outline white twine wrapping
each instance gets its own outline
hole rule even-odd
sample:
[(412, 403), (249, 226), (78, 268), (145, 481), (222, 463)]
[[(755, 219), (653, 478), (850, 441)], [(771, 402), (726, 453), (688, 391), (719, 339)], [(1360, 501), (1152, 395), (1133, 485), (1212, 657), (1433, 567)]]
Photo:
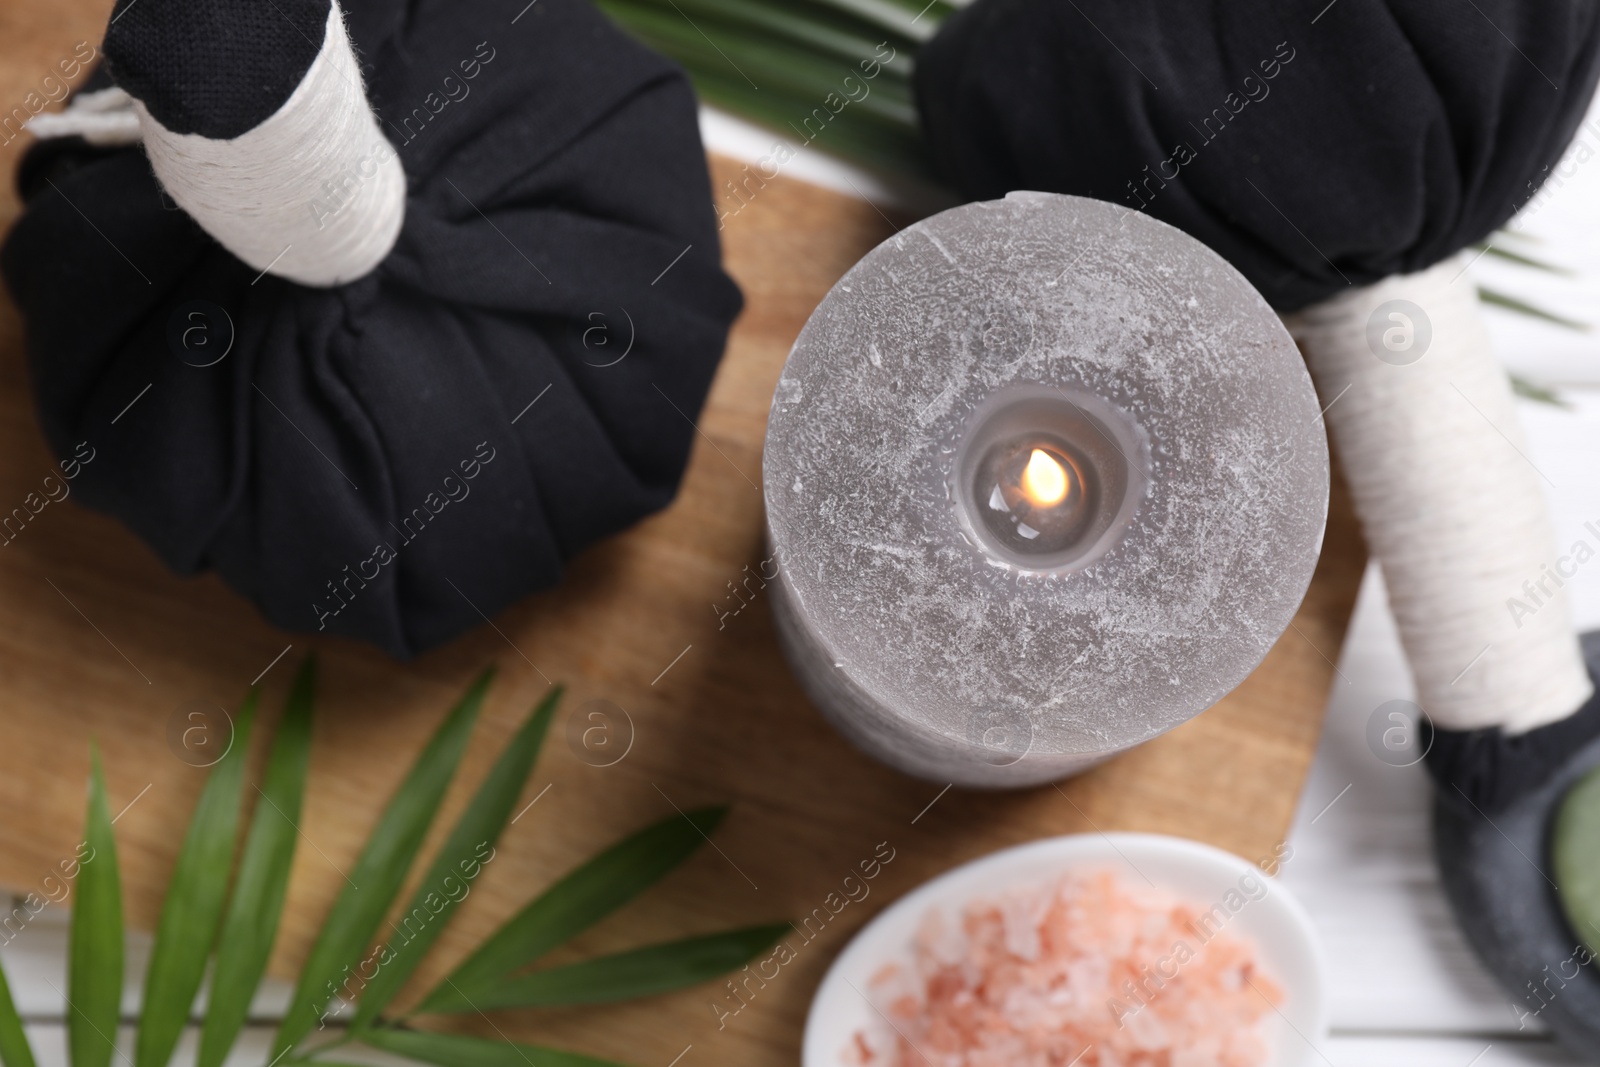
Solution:
[(27, 122), (27, 129), (41, 139), (80, 136), (91, 144), (99, 146), (117, 146), (137, 143), (142, 135), (131, 97), (123, 89), (112, 87), (107, 89), (77, 94), (62, 112), (39, 114)]
[(374, 268), (392, 248), (403, 223), (407, 181), (395, 151), (382, 134), (363, 91), (360, 73), (337, 3), (332, 5), (322, 48), (292, 96), (266, 121), (234, 139), (218, 140), (167, 131), (136, 99), (133, 103), (155, 173), (170, 196), (212, 236), (251, 267), (312, 286), (333, 286), (359, 278)]
[[(1425, 271), (1348, 292), (1285, 318), (1306, 356), (1370, 549), (1382, 566), (1391, 606), (1424, 709), (1437, 724), (1456, 731), (1498, 725), (1515, 734), (1564, 718), (1578, 708), (1592, 692), (1559, 580), (1549, 581), (1555, 539), (1538, 471), (1528, 457), (1505, 372), (1494, 357), (1463, 258), (1457, 256)], [(1512, 598), (1527, 604), (1528, 588), (1536, 590), (1534, 611), (1515, 610)]]

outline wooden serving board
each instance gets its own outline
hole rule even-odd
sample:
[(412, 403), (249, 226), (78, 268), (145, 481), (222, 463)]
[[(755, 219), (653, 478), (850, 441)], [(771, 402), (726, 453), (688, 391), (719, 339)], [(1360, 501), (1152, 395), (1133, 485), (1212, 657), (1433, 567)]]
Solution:
[[(725, 257), (748, 299), (713, 391), (683, 490), (672, 508), (576, 559), (562, 588), (530, 598), (456, 642), (404, 667), (351, 642), (317, 641), (324, 675), (303, 834), (273, 973), (292, 977), (378, 812), (446, 708), (487, 662), (502, 670), (437, 830), (445, 828), (550, 678), (570, 689), (526, 799), (540, 798), (514, 825), (411, 989), (415, 996), (552, 878), (625, 832), (689, 806), (728, 801), (735, 807), (715, 841), (654, 891), (575, 942), (566, 957), (741, 924), (809, 915), (863, 860), (893, 850), (866, 900), (848, 905), (743, 1011), (718, 1023), (713, 986), (624, 1006), (459, 1019), (459, 1027), (663, 1067), (692, 1045), (683, 1065), (794, 1063), (808, 1000), (827, 964), (866, 918), (919, 882), (971, 857), (1044, 835), (1112, 829), (1166, 832), (1208, 841), (1252, 859), (1269, 855), (1286, 830), (1311, 754), (1365, 557), (1342, 487), (1335, 493), (1325, 553), (1295, 625), (1240, 690), (1192, 723), (1065, 785), (1003, 795), (947, 791), (882, 768), (845, 745), (804, 700), (778, 653), (764, 602), (718, 622), (718, 605), (762, 555), (761, 442), (771, 392), (792, 339), (829, 286), (894, 226), (871, 205), (778, 177), (726, 222)], [(71, 502), (52, 503), (0, 552), (0, 885), (32, 890), (79, 841), (91, 738), (102, 748), (117, 823), (129, 923), (148, 930), (203, 773), (179, 760), (168, 745), (169, 723), (196, 700), (231, 706), (288, 645), (294, 646), (263, 677), (272, 721), (294, 668), (313, 642), (274, 629), (215, 578), (175, 578), (124, 528)], [(102, 0), (9, 0), (0, 7), (0, 107), (19, 105), (79, 40), (98, 42), (109, 6)], [(15, 308), (0, 303), (0, 512), (37, 490), (53, 462), (35, 424)], [(605, 698), (626, 710), (633, 726), (627, 755), (610, 767), (591, 766), (568, 741), (568, 722), (586, 702)], [(9, 180), (0, 199), (0, 222), (8, 226), (18, 207)], [(24, 138), (1, 149), (0, 170), (11, 173)], [(714, 158), (718, 187), (739, 167)]]

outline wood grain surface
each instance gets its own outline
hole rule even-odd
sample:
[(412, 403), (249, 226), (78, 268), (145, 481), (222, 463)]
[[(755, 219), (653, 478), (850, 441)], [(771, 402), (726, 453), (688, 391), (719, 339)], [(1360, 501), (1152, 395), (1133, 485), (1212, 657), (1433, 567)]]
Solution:
[[(761, 555), (760, 447), (771, 391), (792, 340), (829, 285), (894, 226), (872, 206), (781, 177), (759, 188), (724, 230), (725, 256), (748, 301), (709, 401), (682, 494), (670, 509), (576, 559), (560, 589), (530, 598), (446, 647), (403, 667), (351, 642), (317, 641), (324, 672), (309, 794), (275, 973), (291, 976), (379, 810), (445, 709), (486, 662), (503, 668), (436, 832), (449, 824), (512, 730), (553, 679), (570, 690), (526, 798), (539, 800), (519, 818), (410, 990), (418, 994), (539, 888), (622, 833), (692, 805), (731, 801), (734, 810), (714, 842), (651, 893), (579, 939), (560, 958), (746, 923), (807, 915), (884, 841), (894, 854), (863, 902), (851, 904), (737, 1015), (717, 1021), (715, 985), (625, 1006), (459, 1018), (457, 1026), (662, 1067), (693, 1045), (682, 1065), (793, 1063), (809, 998), (828, 962), (871, 914), (924, 879), (988, 851), (1041, 836), (1079, 831), (1148, 830), (1200, 838), (1252, 859), (1268, 855), (1286, 831), (1312, 751), (1365, 558), (1346, 498), (1336, 489), (1324, 557), (1294, 626), (1240, 690), (1193, 722), (1070, 783), (1007, 795), (947, 791), (884, 769), (848, 748), (806, 703), (780, 657), (761, 598), (719, 627), (716, 604)], [(202, 775), (169, 748), (169, 723), (194, 701), (231, 705), (288, 644), (294, 646), (263, 678), (272, 720), (309, 639), (277, 631), (213, 577), (175, 578), (126, 529), (69, 501), (51, 504), (0, 552), (0, 885), (32, 889), (79, 841), (90, 739), (102, 747), (117, 822), (130, 924), (148, 929)], [(103, 0), (7, 0), (0, 8), (0, 109), (17, 107), (78, 41), (99, 42), (108, 6)], [(0, 513), (36, 489), (53, 464), (33, 415), (16, 309), (0, 301)], [(626, 709), (611, 742), (627, 756), (605, 768), (567, 735), (574, 716), (595, 699)], [(8, 226), (19, 208), (9, 178), (0, 197), (0, 223)], [(26, 137), (0, 147), (0, 169), (10, 175)], [(714, 158), (719, 189), (739, 165)]]

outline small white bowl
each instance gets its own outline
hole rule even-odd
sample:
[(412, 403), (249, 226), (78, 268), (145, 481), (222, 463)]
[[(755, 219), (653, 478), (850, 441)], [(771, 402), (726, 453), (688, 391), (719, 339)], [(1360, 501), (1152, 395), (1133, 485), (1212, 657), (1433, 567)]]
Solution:
[(1318, 1052), (1327, 1031), (1327, 1004), (1323, 961), (1310, 919), (1286, 889), (1249, 862), (1214, 847), (1177, 837), (1137, 833), (1085, 833), (1045, 839), (993, 853), (954, 869), (922, 885), (883, 911), (856, 935), (830, 967), (812, 1001), (803, 1040), (802, 1067), (848, 1067), (843, 1055), (857, 1031), (872, 1030), (879, 1016), (866, 999), (872, 977), (889, 961), (909, 961), (916, 933), (928, 911), (936, 905), (954, 919), (968, 901), (1016, 885), (1046, 883), (1073, 870), (1113, 868), (1125, 871), (1134, 884), (1149, 882), (1206, 908), (1245, 886), (1244, 905), (1229, 916), (1224, 931), (1253, 941), (1265, 969), (1284, 989), (1284, 1004), (1263, 1023), (1273, 1067), (1302, 1067), (1324, 1061)]

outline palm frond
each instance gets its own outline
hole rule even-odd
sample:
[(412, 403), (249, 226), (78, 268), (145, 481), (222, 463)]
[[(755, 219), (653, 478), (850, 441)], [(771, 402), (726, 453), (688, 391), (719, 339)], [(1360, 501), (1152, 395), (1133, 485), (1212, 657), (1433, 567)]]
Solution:
[(0, 966), (0, 1062), (6, 1067), (37, 1067), (24, 1028), (23, 1023), (14, 1003), (3, 968)]
[(1481, 286), (1477, 290), (1480, 299), (1484, 304), (1497, 307), (1576, 331), (1587, 332), (1590, 328), (1589, 324), (1562, 316), (1500, 291)]
[(417, 1009), (420, 1013), (473, 1010), (473, 999), (492, 990), (499, 982), (618, 909), (674, 869), (707, 840), (726, 813), (726, 808), (707, 808), (669, 817), (628, 837), (562, 878), (491, 935), (482, 946), (431, 992)]
[(419, 884), (410, 903), (397, 920), (396, 937), (386, 946), (376, 975), (362, 991), (353, 1029), (360, 1029), (385, 1008), (420, 963), (485, 864), (492, 858), (496, 842), (510, 817), (514, 803), (525, 787), (563, 690), (556, 686), (531, 714), (505, 750), (436, 857), (433, 866)]
[(252, 687), (239, 714), (228, 749), (207, 780), (171, 876), (145, 978), (143, 1002), (135, 1048), (134, 1067), (166, 1067), (186, 1025), (221, 923), (236, 844), (242, 797), (244, 758), (260, 692)]
[(460, 761), (492, 676), (492, 670), (483, 672), (437, 730), (390, 801), (351, 870), (310, 951), (274, 1041), (273, 1058), (285, 1053), (312, 1031), (342, 989), (347, 989), (352, 968), (358, 979), (372, 960), (363, 956), (408, 873)]
[(253, 997), (264, 975), (281, 917), (298, 834), (298, 828), (309, 763), (317, 661), (308, 656), (293, 681), (284, 714), (277, 727), (262, 784), (255, 787), (256, 803), (217, 947), (205, 1020), (202, 1025), (197, 1067), (221, 1067), (245, 1023)]
[[(475, 681), (425, 746), (376, 824), (313, 944), (274, 1042), (270, 1063), (291, 1067), (342, 1067), (322, 1054), (353, 1041), (439, 1067), (613, 1067), (611, 1062), (560, 1050), (415, 1030), (383, 1014), (419, 966), (492, 853), (532, 772), (562, 694), (557, 686), (534, 708), (490, 770), (415, 889), (410, 913), (425, 912), (413, 935), (373, 946), (378, 927), (407, 877), (462, 758), (493, 673), (487, 670)], [(274, 738), (248, 831), (240, 844), (247, 760), (258, 694), (251, 690), (236, 722), (233, 746), (211, 770), (197, 802), (166, 893), (148, 971), (134, 1067), (168, 1067), (208, 964), (213, 969), (207, 1014), (201, 1025), (199, 1067), (218, 1067), (232, 1051), (265, 973), (284, 905), (309, 769), (316, 669), (310, 658), (297, 674)], [(661, 943), (530, 974), (518, 973), (540, 956), (608, 916), (675, 869), (713, 833), (727, 809), (707, 808), (669, 818), (626, 837), (557, 881), (498, 930), (424, 1000), (421, 1010), (453, 1011), (457, 1005), (441, 989), (506, 1007), (595, 1004), (655, 995), (705, 981), (742, 966), (772, 945), (788, 925), (768, 924)], [(99, 753), (92, 752), (87, 827), (78, 858), (76, 901), (71, 922), (67, 1027), (71, 1067), (110, 1067), (120, 1014), (123, 948), (120, 876)], [(7, 1067), (37, 1067), (18, 1014), (0, 970), (0, 1061)], [(355, 1021), (332, 1040), (307, 1046), (336, 996), (357, 1001)]]
[(109, 1067), (115, 1048), (123, 980), (124, 948), (120, 874), (105, 783), (98, 750), (91, 746), (91, 769), (86, 832), (79, 854), (79, 867), (69, 935), (67, 1040), (71, 1067)]
[(1547, 387), (1539, 385), (1512, 373), (1508, 376), (1515, 395), (1537, 402), (1569, 410), (1572, 406), (1558, 393)]

